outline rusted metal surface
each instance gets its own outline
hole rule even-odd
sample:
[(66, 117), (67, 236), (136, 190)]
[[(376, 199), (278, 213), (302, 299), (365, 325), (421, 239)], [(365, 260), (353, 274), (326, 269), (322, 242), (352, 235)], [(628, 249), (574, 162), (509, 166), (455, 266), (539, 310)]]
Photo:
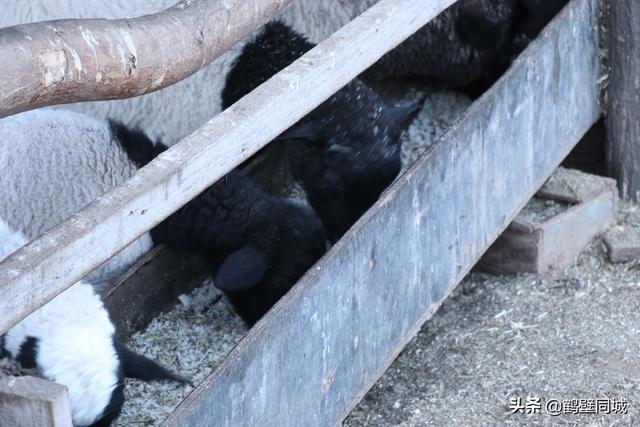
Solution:
[(303, 279), (257, 324), (211, 376), (206, 379), (165, 422), (165, 426), (325, 426), (340, 422), (477, 260), (599, 116), (597, 81), (598, 75), (598, 6), (596, 0), (576, 0), (556, 18), (496, 85), (477, 102), (431, 151), (410, 168)]
[(608, 54), (609, 71), (605, 125), (607, 133), (606, 152), (607, 167), (610, 175), (617, 179), (621, 196), (636, 200), (640, 200), (640, 36), (640, 2), (636, 0), (610, 0), (605, 2), (610, 11), (606, 21), (608, 32)]
[(28, 24), (0, 29), (0, 56), (3, 60), (0, 78), (0, 117), (43, 106), (83, 101), (133, 97), (166, 87), (195, 73), (283, 9), (292, 0), (183, 0), (165, 11), (137, 18), (110, 20), (101, 19), (65, 20)]
[(195, 255), (174, 250), (164, 245), (158, 245), (147, 253), (116, 282), (103, 293), (103, 300), (115, 325), (119, 337), (125, 340), (133, 333), (144, 328), (157, 315), (173, 308), (178, 301), (177, 297), (181, 294), (186, 294), (202, 283), (209, 273), (201, 259)]

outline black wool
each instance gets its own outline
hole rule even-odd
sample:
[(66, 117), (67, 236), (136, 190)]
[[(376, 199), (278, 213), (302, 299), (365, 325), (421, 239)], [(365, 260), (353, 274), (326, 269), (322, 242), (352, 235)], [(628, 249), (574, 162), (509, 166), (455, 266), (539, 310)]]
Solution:
[[(280, 136), (278, 140), (287, 141), (287, 149), (293, 177), (302, 184), (311, 205), (320, 217), (330, 239), (336, 240), (373, 204), (380, 194), (396, 177), (401, 167), (399, 137), (403, 120), (417, 109), (415, 105), (404, 107), (387, 107), (377, 93), (357, 79), (349, 83)], [(250, 42), (246, 45), (227, 76), (226, 85), (222, 94), (223, 108), (226, 108), (289, 65), (314, 46), (307, 39), (279, 21), (272, 21)]]
[(435, 83), (454, 88), (482, 85), (488, 87), (508, 65), (507, 61), (516, 0), (461, 0), (451, 6), (364, 72), (363, 76), (369, 79), (378, 80), (388, 78), (419, 77)]
[[(326, 249), (326, 239), (322, 225), (311, 209), (279, 197), (268, 195), (241, 171), (232, 171), (167, 218), (150, 232), (154, 242), (166, 244), (201, 255), (207, 262), (214, 276), (214, 285), (223, 290), (240, 316), (251, 325), (269, 310), (324, 253)], [(140, 167), (151, 161), (152, 157), (168, 148), (161, 143), (154, 143), (143, 133), (133, 131), (129, 132), (126, 127), (119, 127), (119, 141), (129, 156)]]

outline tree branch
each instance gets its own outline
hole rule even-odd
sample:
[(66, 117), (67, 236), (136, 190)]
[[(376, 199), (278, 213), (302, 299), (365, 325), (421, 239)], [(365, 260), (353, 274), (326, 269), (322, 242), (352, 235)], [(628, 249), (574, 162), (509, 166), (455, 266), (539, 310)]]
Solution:
[(0, 30), (0, 57), (4, 59), (0, 78), (0, 117), (50, 105), (86, 101), (127, 98), (155, 91), (175, 83), (197, 72), (285, 7), (292, 0), (184, 0), (170, 8), (158, 13), (137, 18), (112, 20), (98, 19), (52, 21), (8, 27)]

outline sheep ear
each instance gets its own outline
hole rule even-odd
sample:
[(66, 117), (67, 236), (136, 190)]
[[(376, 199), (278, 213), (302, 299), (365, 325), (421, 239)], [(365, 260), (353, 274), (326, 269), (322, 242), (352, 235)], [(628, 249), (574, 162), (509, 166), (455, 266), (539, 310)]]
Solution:
[(154, 361), (127, 348), (118, 338), (114, 336), (113, 341), (114, 348), (122, 365), (124, 376), (127, 378), (133, 378), (145, 381), (164, 381), (168, 380), (173, 381), (185, 382), (185, 379), (169, 371)]
[(278, 136), (275, 140), (278, 141), (302, 140), (311, 141), (316, 141), (320, 139), (320, 132), (317, 125), (310, 123), (306, 123), (300, 125), (294, 126), (288, 129)]
[(401, 105), (395, 106), (391, 106), (386, 108), (386, 116), (391, 122), (399, 125), (403, 123), (420, 110), (422, 107), (424, 99), (420, 99), (413, 102), (405, 103)]
[(224, 291), (240, 291), (249, 289), (255, 287), (263, 277), (267, 270), (267, 262), (263, 254), (251, 246), (246, 246), (228, 256), (222, 264), (215, 275), (214, 282), (215, 286)]

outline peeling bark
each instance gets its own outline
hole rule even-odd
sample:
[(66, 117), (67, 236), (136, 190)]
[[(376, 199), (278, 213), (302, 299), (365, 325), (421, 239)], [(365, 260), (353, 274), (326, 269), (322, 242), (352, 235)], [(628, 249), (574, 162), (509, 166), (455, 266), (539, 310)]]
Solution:
[(126, 98), (141, 95), (166, 87), (195, 73), (283, 9), (291, 0), (184, 0), (170, 8), (158, 13), (137, 18), (112, 20), (98, 19), (52, 21), (15, 26), (0, 29), (0, 57), (3, 61), (0, 83), (0, 117), (44, 106), (85, 101)]

